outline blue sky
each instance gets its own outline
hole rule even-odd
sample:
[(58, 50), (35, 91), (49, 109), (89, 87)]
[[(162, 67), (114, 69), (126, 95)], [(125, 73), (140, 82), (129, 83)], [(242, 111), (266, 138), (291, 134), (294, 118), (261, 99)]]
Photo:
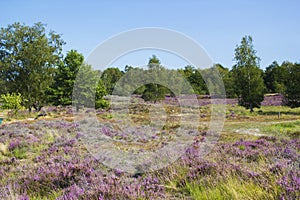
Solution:
[[(191, 0), (181, 1), (177, 0), (169, 1), (156, 0), (148, 1), (135, 0), (124, 1), (120, 0), (100, 1), (53, 0), (49, 1), (33, 0), (1, 0), (0, 26), (5, 27), (9, 24), (19, 21), (29, 25), (39, 21), (47, 24), (48, 28), (60, 33), (67, 44), (64, 48), (65, 52), (71, 49), (76, 49), (86, 57), (98, 45), (110, 37), (126, 30), (145, 27), (158, 27), (170, 29), (180, 32), (194, 39), (206, 50), (214, 62), (230, 68), (234, 63), (233, 59), (234, 49), (244, 35), (252, 35), (257, 55), (261, 58), (261, 68), (265, 68), (275, 60), (280, 63), (285, 60), (300, 62), (300, 14), (299, 9), (300, 1), (294, 0), (279, 1), (275, 0), (234, 0), (218, 1), (214, 0), (202, 1)], [(123, 57), (112, 65), (122, 68), (127, 64), (135, 66), (147, 63), (150, 56), (155, 53), (164, 65), (170, 67), (184, 67), (187, 63), (183, 60), (171, 54), (163, 52), (146, 50), (141, 52), (136, 52)]]

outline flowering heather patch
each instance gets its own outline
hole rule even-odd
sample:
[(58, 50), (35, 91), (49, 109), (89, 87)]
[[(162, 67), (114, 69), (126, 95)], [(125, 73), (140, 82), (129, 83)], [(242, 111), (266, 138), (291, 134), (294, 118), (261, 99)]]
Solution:
[(282, 106), (284, 102), (284, 96), (280, 94), (275, 94), (277, 95), (265, 96), (265, 97), (262, 103), (260, 104), (263, 106)]
[(8, 148), (10, 151), (11, 151), (19, 147), (20, 145), (20, 144), (19, 140), (14, 140), (10, 142)]
[(296, 170), (298, 171), (290, 171), (285, 175), (278, 181), (279, 184), (282, 189), (281, 199), (299, 199), (300, 197), (300, 170)]
[[(232, 143), (226, 143), (217, 145), (214, 151), (207, 157), (203, 159), (197, 150), (200, 144), (196, 142), (178, 162), (177, 164), (172, 166), (160, 173), (161, 179), (168, 180), (166, 184), (174, 186), (170, 190), (182, 193), (187, 192), (192, 196), (194, 194), (201, 195), (205, 199), (215, 198), (214, 195), (223, 194), (218, 198), (239, 199), (249, 198), (249, 195), (255, 195), (251, 198), (259, 199), (263, 198), (272, 199), (298, 199), (300, 194), (299, 191), (299, 180), (300, 164), (299, 160), (300, 140), (278, 140), (273, 137), (264, 137), (254, 140), (246, 141), (242, 140)], [(242, 194), (242, 187), (250, 187), (246, 190), (256, 189), (253, 192), (261, 191), (261, 197), (254, 193), (248, 194)], [(226, 191), (227, 189), (232, 191), (237, 190), (237, 196), (229, 196), (230, 191)], [(235, 179), (239, 179), (238, 183), (242, 184), (237, 187)], [(191, 189), (191, 185), (196, 187)], [(226, 188), (230, 185), (231, 189)], [(286, 149), (289, 149), (288, 153)]]
[[(284, 96), (280, 94), (277, 94), (273, 95), (269, 95), (264, 97), (264, 99), (261, 104), (263, 106), (282, 106), (284, 102)], [(205, 106), (211, 104), (211, 100), (209, 96), (207, 95), (205, 96), (198, 96), (199, 105), (201, 106)], [(183, 106), (187, 106), (190, 105), (194, 96), (192, 96), (186, 95), (182, 97)], [(170, 97), (166, 97), (164, 101), (164, 103), (169, 104), (178, 105), (178, 100), (175, 98)], [(238, 99), (236, 98), (226, 98), (226, 104), (229, 105), (238, 105)]]
[[(31, 197), (42, 197), (62, 199), (137, 199), (141, 198), (150, 199), (163, 199), (164, 195), (163, 188), (158, 181), (158, 179), (150, 175), (134, 178), (127, 174), (121, 171), (112, 171), (104, 167), (99, 163), (88, 153), (80, 142), (80, 135), (75, 131), (76, 125), (69, 122), (56, 120), (52, 121), (38, 121), (32, 124), (22, 123), (18, 123), (7, 126), (1, 126), (0, 131), (3, 133), (1, 138), (2, 142), (9, 142), (11, 151), (20, 146), (26, 146), (28, 155), (27, 159), (16, 159), (9, 155), (0, 157), (0, 172), (2, 179), (0, 183), (0, 199), (8, 199), (12, 194), (19, 199), (25, 199)], [(33, 135), (28, 138), (27, 135)]]
[[(299, 138), (291, 139), (279, 139), (273, 136), (264, 136), (251, 140), (240, 139), (232, 142), (223, 141), (215, 145), (213, 150), (205, 158), (199, 150), (206, 141), (201, 138), (195, 141), (178, 160), (167, 167), (158, 171), (136, 174), (129, 174), (118, 169), (109, 169), (97, 161), (86, 149), (82, 141), (85, 133), (77, 132), (78, 125), (72, 122), (60, 119), (42, 120), (30, 122), (18, 122), (10, 124), (0, 125), (0, 143), (7, 146), (7, 153), (0, 152), (0, 199), (59, 199), (64, 200), (77, 199), (196, 199), (201, 197), (208, 199), (214, 198), (219, 199), (299, 199), (300, 175), (299, 162), (300, 142)], [(166, 136), (165, 132), (161, 132), (157, 135), (150, 135), (142, 130), (134, 130), (123, 133), (114, 131), (108, 123), (107, 126), (103, 126), (98, 131), (117, 140), (138, 141), (145, 139), (143, 144), (147, 144), (150, 140), (158, 141)]]

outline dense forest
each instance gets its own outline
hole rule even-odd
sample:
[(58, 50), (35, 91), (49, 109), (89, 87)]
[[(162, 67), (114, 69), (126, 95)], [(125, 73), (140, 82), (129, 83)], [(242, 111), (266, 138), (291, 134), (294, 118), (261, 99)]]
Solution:
[[(74, 85), (80, 69), (93, 77), (90, 86), (81, 90), (86, 99), (93, 97), (89, 94), (94, 90), (95, 104), (96, 108), (104, 108), (110, 106), (103, 98), (107, 94), (127, 95), (130, 91), (141, 96), (146, 101), (156, 102), (162, 99), (167, 95), (172, 95), (184, 93), (193, 93), (199, 95), (210, 95), (207, 85), (207, 81), (203, 77), (204, 73), (209, 73), (209, 69), (200, 69), (202, 66), (184, 66), (180, 69), (168, 69), (161, 65), (159, 58), (154, 55), (148, 59), (148, 69), (144, 69), (134, 66), (126, 65), (124, 72), (118, 68), (110, 67), (103, 71), (94, 70), (84, 62), (84, 56), (75, 50), (70, 50), (64, 56), (63, 49), (65, 43), (59, 34), (52, 31), (47, 32), (44, 24), (40, 23), (29, 26), (19, 23), (15, 23), (0, 29), (0, 89), (2, 108), (15, 109), (26, 108), (30, 110), (34, 108), (38, 110), (45, 105), (71, 105)], [(280, 64), (275, 61), (268, 66), (264, 70), (260, 68), (260, 60), (253, 45), (251, 36), (245, 36), (234, 50), (234, 66), (226, 67), (216, 63), (212, 68), (217, 69), (223, 81), (227, 98), (238, 98), (240, 105), (251, 109), (259, 107), (266, 93), (279, 93), (285, 96), (285, 104), (292, 107), (300, 107), (300, 63), (285, 61)], [(135, 86), (129, 85), (126, 90), (118, 91), (113, 88), (124, 75), (128, 79), (134, 80), (135, 76), (156, 71), (167, 79), (171, 75), (176, 73), (181, 75), (192, 87), (193, 91), (186, 91), (184, 88), (174, 92), (162, 84), (149, 83), (137, 88), (129, 88)], [(174, 80), (176, 85), (184, 85), (180, 80)]]

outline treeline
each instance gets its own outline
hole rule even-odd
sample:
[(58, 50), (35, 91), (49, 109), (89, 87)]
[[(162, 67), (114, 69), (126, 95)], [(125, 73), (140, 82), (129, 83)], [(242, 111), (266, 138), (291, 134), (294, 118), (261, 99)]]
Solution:
[[(277, 93), (285, 95), (286, 99), (285, 104), (294, 107), (299, 107), (300, 91), (300, 87), (297, 86), (300, 84), (300, 64), (286, 61), (280, 65), (275, 61), (265, 69), (267, 70), (257, 69), (243, 72), (235, 65), (231, 70), (219, 64), (215, 64), (214, 68), (218, 70), (220, 76), (223, 82), (227, 98), (241, 98), (243, 91), (245, 91), (244, 98), (245, 104), (251, 101), (246, 99), (249, 96), (260, 96), (259, 100), (253, 100), (253, 104), (258, 103), (252, 107), (258, 107), (263, 99), (265, 94), (270, 93)], [(174, 89), (173, 91), (163, 87), (162, 85), (170, 85), (174, 84), (176, 89), (181, 91), (179, 93), (187, 94), (192, 93), (200, 95), (210, 95), (210, 92), (207, 86), (207, 81), (203, 77), (210, 71), (193, 67), (189, 65), (184, 67), (183, 69), (171, 70), (167, 69), (160, 65), (158, 65), (160, 69), (160, 73), (154, 82), (158, 82), (159, 78), (165, 77), (165, 84), (159, 85), (161, 91), (151, 89), (151, 84), (147, 84), (140, 87), (137, 86), (137, 80), (145, 75), (149, 69), (142, 69), (138, 67), (133, 67), (127, 65), (124, 72), (117, 68), (109, 68), (104, 71), (102, 75), (102, 79), (103, 83), (106, 87), (108, 94), (127, 95), (130, 90), (134, 94), (144, 95), (150, 91), (157, 96), (148, 99), (155, 101), (162, 99), (167, 95), (174, 95)], [(157, 59), (155, 55), (149, 59), (149, 64), (153, 59)], [(185, 79), (180, 79), (180, 76), (175, 79), (173, 78), (179, 74)], [(127, 85), (124, 87), (115, 87), (118, 82), (118, 85)], [(187, 86), (184, 80), (187, 80), (191, 87)], [(124, 76), (126, 80), (120, 79)], [(250, 103), (249, 103), (248, 108), (250, 108)], [(137, 88), (136, 91), (132, 89)], [(131, 73), (128, 72), (132, 69)], [(175, 75), (172, 77), (171, 74)]]
[(80, 88), (79, 95), (86, 99), (96, 98), (95, 107), (105, 107), (109, 105), (102, 97), (107, 94), (105, 87), (99, 79), (99, 72), (92, 69), (90, 65), (85, 64), (83, 55), (74, 50), (69, 51), (65, 57), (62, 53), (62, 48), (65, 44), (60, 35), (53, 31), (47, 32), (44, 24), (38, 22), (32, 26), (28, 26), (19, 23), (15, 23), (5, 28), (1, 28), (0, 33), (0, 91), (2, 108), (15, 109), (27, 108), (31, 111), (32, 107), (39, 111), (43, 105), (68, 105), (72, 104), (72, 97), (73, 89), (76, 78), (86, 74), (89, 78), (84, 88)]
[[(63, 56), (62, 49), (65, 44), (60, 35), (53, 31), (47, 32), (44, 24), (40, 23), (29, 26), (19, 23), (15, 23), (0, 30), (0, 93), (3, 108), (20, 108), (24, 106), (30, 110), (34, 108), (38, 110), (45, 105), (71, 105), (76, 78), (89, 74), (89, 82), (82, 86), (78, 95), (86, 100), (94, 98), (96, 108), (107, 107), (108, 103), (102, 98), (108, 94), (124, 95), (133, 94), (139, 94), (147, 101), (157, 102), (167, 95), (175, 96), (182, 93), (187, 94), (193, 93), (201, 95), (221, 94), (224, 89), (228, 98), (238, 98), (241, 105), (251, 109), (259, 107), (265, 93), (280, 93), (285, 95), (287, 105), (294, 107), (300, 106), (300, 64), (286, 61), (280, 65), (275, 61), (263, 71), (259, 66), (260, 59), (254, 49), (251, 36), (243, 37), (241, 43), (236, 46), (234, 59), (236, 63), (231, 69), (225, 67), (220, 64), (216, 64), (210, 69), (202, 70), (192, 66), (186, 66), (182, 69), (170, 70), (162, 66), (159, 59), (154, 55), (149, 59), (147, 69), (126, 65), (124, 72), (117, 68), (108, 68), (102, 72), (93, 70), (91, 66), (84, 63), (84, 56), (73, 49)], [(224, 87), (216, 81), (220, 76), (223, 81)], [(217, 68), (219, 77), (215, 77)]]

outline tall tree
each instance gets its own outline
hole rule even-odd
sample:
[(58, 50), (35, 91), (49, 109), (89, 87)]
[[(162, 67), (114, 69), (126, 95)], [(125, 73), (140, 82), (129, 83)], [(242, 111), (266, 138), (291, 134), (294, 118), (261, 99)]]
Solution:
[[(91, 66), (84, 63), (84, 56), (75, 50), (70, 50), (67, 54), (63, 61), (58, 67), (54, 78), (54, 83), (48, 90), (47, 94), (50, 102), (55, 105), (71, 105), (73, 101), (73, 91), (76, 91), (79, 98), (85, 102), (81, 105), (85, 105), (86, 101), (93, 98), (95, 99), (95, 108), (105, 107), (109, 105), (104, 101), (102, 97), (107, 94), (105, 87), (102, 82), (99, 76), (100, 72), (92, 70)], [(77, 89), (73, 86), (77, 80), (77, 82), (82, 82), (84, 84), (79, 84), (77, 83)], [(92, 95), (94, 92), (95, 89), (95, 96)], [(79, 87), (81, 90), (77, 90)]]
[(1, 28), (0, 33), (0, 76), (2, 79), (1, 83), (3, 87), (1, 92), (4, 93), (20, 93), (25, 100), (24, 102), (27, 108), (31, 109), (33, 105), (38, 105), (39, 109), (45, 101), (45, 92), (48, 87), (53, 81), (53, 75), (55, 66), (59, 63), (62, 56), (62, 47), (64, 43), (59, 34), (52, 31), (48, 33), (46, 32), (45, 27), (42, 23), (37, 23), (32, 26), (28, 26), (19, 23), (15, 23), (5, 28)]
[(251, 36), (246, 36), (242, 38), (241, 44), (236, 47), (234, 59), (236, 63), (233, 68), (233, 76), (235, 84), (235, 88), (239, 98), (239, 104), (247, 108), (249, 108), (252, 113), (254, 107), (259, 107), (264, 98), (264, 92), (265, 88), (263, 80), (263, 71), (259, 67), (260, 58), (256, 55), (256, 51), (252, 43), (253, 41)]
[(148, 67), (149, 69), (156, 68), (160, 66), (161, 66), (161, 62), (160, 61), (157, 57), (156, 55), (152, 55), (152, 57), (150, 57), (148, 63)]
[(160, 100), (164, 99), (167, 93), (171, 93), (169, 89), (162, 85), (157, 83), (163, 79), (168, 78), (162, 76), (166, 75), (166, 70), (161, 64), (160, 60), (154, 55), (151, 55), (153, 56), (149, 58), (148, 66), (148, 70), (144, 73), (152, 74), (149, 76), (151, 76), (153, 83), (147, 83), (143, 92), (142, 97), (145, 101), (152, 101), (155, 103)]
[(285, 96), (287, 100), (287, 105), (289, 105), (291, 107), (300, 107), (300, 86), (299, 88), (300, 82), (300, 64), (298, 63), (294, 63), (294, 64), (286, 62), (286, 63), (283, 63), (284, 66), (286, 64), (288, 69), (289, 74), (288, 78), (289, 77), (286, 81), (286, 91)]
[(47, 93), (48, 94), (48, 98), (51, 103), (55, 105), (71, 105), (72, 103), (72, 94), (74, 85), (76, 78), (76, 76), (80, 68), (83, 63), (84, 59), (83, 55), (79, 53), (75, 50), (70, 50), (67, 54), (63, 61), (59, 64), (54, 77), (54, 83), (49, 89)]

